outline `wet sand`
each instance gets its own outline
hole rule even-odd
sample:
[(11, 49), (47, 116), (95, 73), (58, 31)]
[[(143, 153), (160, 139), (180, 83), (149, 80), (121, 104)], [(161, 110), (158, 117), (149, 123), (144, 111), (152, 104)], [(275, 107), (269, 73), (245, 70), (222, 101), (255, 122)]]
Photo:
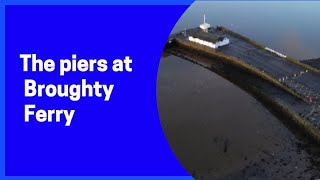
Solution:
[(285, 125), (251, 96), (236, 86), (214, 73), (198, 65), (193, 64), (183, 59), (171, 56), (161, 60), (158, 76), (158, 106), (163, 127), (168, 140), (174, 152), (184, 167), (197, 179), (309, 179), (320, 177), (319, 152), (319, 146), (308, 140)]

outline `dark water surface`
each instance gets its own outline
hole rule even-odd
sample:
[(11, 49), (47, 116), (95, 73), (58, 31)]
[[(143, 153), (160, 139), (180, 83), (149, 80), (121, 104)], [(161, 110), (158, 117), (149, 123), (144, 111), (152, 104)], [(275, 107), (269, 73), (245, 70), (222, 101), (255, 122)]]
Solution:
[[(204, 68), (181, 58), (170, 56), (161, 60), (158, 76), (158, 106), (163, 127), (168, 140), (174, 152), (184, 167), (194, 176), (199, 179), (313, 179), (320, 177), (319, 152), (319, 147), (311, 142), (301, 140), (301, 135), (297, 136), (293, 129), (289, 129), (263, 106), (248, 94), (223, 78)], [(320, 57), (320, 23), (320, 2), (197, 2), (187, 11), (176, 26), (173, 32), (181, 31), (186, 27), (196, 27), (202, 20), (202, 14), (206, 14), (208, 23), (212, 25), (222, 25), (241, 33), (295, 58), (304, 59)]]

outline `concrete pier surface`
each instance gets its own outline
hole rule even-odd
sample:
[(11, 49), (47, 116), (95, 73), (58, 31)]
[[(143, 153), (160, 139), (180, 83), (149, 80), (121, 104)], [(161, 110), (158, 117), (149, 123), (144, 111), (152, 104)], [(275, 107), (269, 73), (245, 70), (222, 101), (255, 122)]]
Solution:
[(320, 70), (320, 58), (316, 58), (318, 59), (313, 59), (303, 60), (302, 62), (311, 66)]
[(210, 65), (217, 73), (244, 89), (248, 91), (265, 104), (269, 109), (273, 109), (281, 116), (285, 116), (287, 120), (297, 126), (316, 141), (320, 144), (320, 72), (318, 69), (311, 67), (280, 53), (275, 50), (271, 51), (268, 49), (272, 49), (223, 27), (210, 28), (207, 33), (208, 36), (217, 37), (225, 37), (230, 40), (230, 44), (225, 46), (214, 49), (188, 40), (189, 35), (194, 36), (199, 33), (203, 33), (200, 28), (189, 29), (173, 35), (169, 39), (165, 52), (171, 54), (196, 62), (201, 57), (210, 61), (206, 66)]

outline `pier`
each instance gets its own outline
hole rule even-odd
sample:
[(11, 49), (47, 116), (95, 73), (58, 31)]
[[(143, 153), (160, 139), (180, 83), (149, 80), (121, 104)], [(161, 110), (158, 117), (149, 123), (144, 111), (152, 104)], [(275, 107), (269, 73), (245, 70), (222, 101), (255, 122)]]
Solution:
[[(210, 25), (203, 26), (203, 24), (199, 27), (185, 30), (176, 34), (171, 35), (165, 47), (165, 53), (181, 57), (211, 70), (222, 76), (248, 92), (261, 102), (270, 110), (287, 121), (299, 127), (303, 132), (311, 137), (320, 144), (320, 70), (305, 64), (271, 48), (263, 45), (224, 27), (210, 27)], [(228, 40), (228, 43), (221, 46), (216, 45), (224, 40)]]

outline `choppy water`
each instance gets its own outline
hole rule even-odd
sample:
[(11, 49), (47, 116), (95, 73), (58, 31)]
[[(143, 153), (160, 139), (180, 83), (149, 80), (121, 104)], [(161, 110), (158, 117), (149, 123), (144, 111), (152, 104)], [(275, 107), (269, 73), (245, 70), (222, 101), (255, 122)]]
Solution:
[[(246, 178), (256, 177), (268, 179), (309, 179), (320, 175), (319, 156), (319, 148), (313, 144), (302, 142), (273, 115), (252, 97), (231, 83), (212, 72), (206, 69), (174, 56), (169, 57), (161, 60), (158, 76), (158, 104), (161, 120), (169, 143), (184, 167), (197, 178), (211, 179), (228, 178), (235, 179), (235, 177)], [(320, 24), (318, 23), (320, 15), (320, 2), (197, 2), (185, 13), (172, 32), (182, 31), (185, 27), (196, 27), (202, 20), (202, 14), (206, 14), (208, 23), (212, 25), (222, 25), (254, 39), (295, 58), (304, 59), (320, 57), (320, 35)]]

